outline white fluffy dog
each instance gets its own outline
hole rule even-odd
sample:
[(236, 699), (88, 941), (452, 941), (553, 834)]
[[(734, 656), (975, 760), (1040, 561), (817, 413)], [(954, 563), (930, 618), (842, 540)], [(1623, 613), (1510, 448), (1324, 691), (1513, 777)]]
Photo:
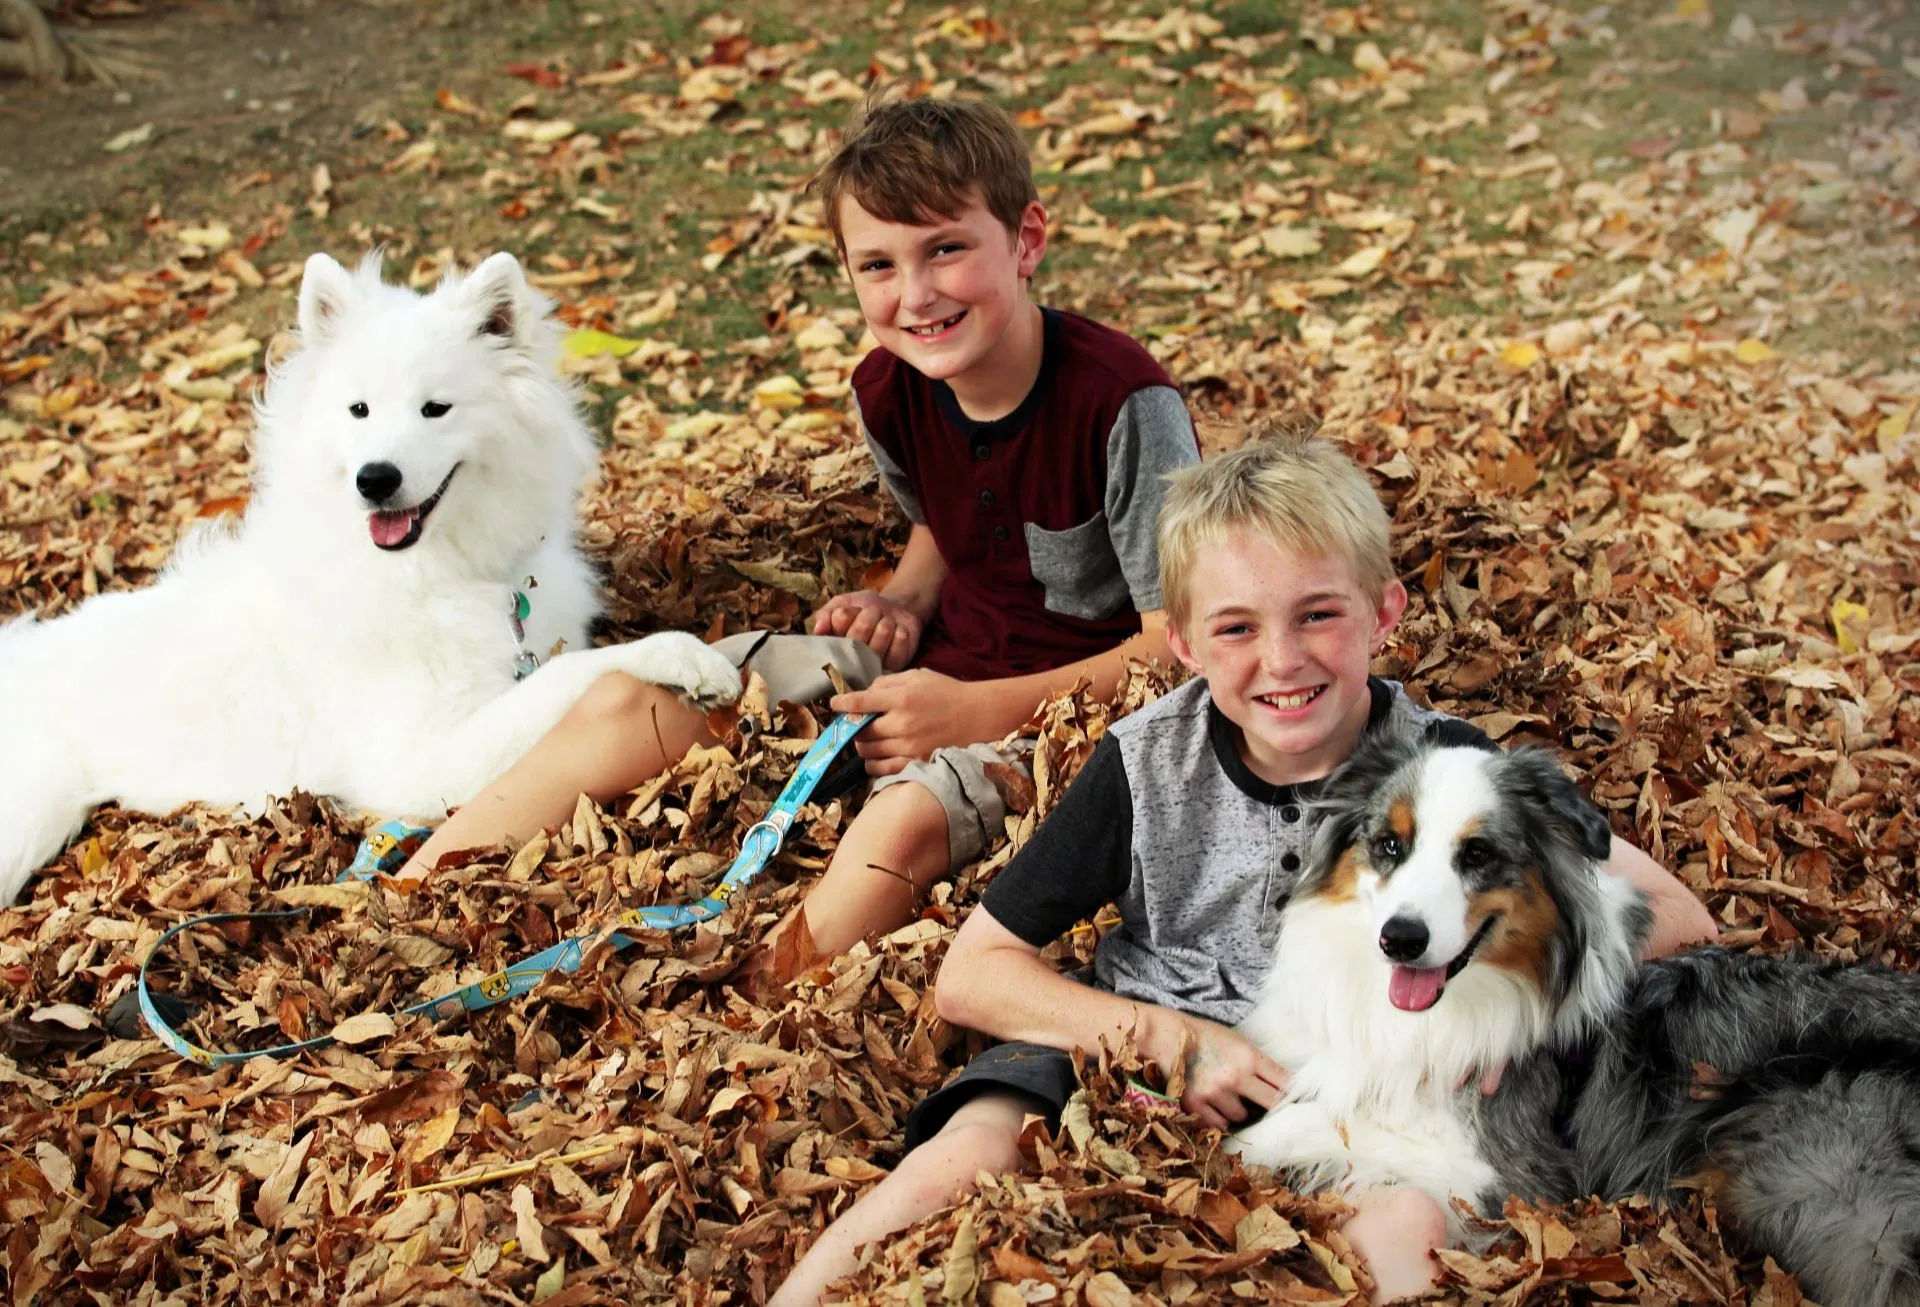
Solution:
[(92, 806), (108, 799), (159, 814), (191, 802), (250, 805), (299, 787), (374, 813), (437, 816), (468, 799), (526, 752), (601, 674), (619, 671), (710, 703), (732, 700), (741, 680), (733, 663), (689, 634), (663, 633), (626, 645), (588, 649), (588, 625), (601, 609), (596, 582), (573, 542), (576, 500), (596, 461), (595, 446), (556, 367), (558, 331), (513, 256), (501, 253), (424, 296), (383, 284), (372, 258), (354, 275), (323, 254), (307, 261), (298, 302), (299, 349), (275, 372), (258, 410), (253, 501), (238, 527), (205, 529), (184, 541), (152, 587), (98, 596), (57, 621), (22, 618), (0, 627), (0, 898), (6, 904), (80, 827)]

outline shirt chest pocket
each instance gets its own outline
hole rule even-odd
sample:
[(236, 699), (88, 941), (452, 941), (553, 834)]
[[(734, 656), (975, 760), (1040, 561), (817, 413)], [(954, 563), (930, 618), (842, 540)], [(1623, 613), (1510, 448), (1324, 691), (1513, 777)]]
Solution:
[(1101, 620), (1120, 611), (1132, 598), (1109, 534), (1105, 513), (1098, 513), (1087, 522), (1059, 531), (1047, 531), (1027, 522), (1024, 527), (1032, 575), (1044, 590), (1044, 607), (1049, 611), (1086, 620)]

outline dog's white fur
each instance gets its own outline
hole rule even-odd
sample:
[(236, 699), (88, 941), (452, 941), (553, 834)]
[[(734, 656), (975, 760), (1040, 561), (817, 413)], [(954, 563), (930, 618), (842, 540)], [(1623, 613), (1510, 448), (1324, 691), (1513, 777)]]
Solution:
[[(150, 588), (98, 596), (59, 620), (16, 619), (0, 631), (0, 905), (73, 836), (94, 804), (110, 799), (156, 814), (190, 802), (241, 805), (302, 788), (375, 813), (438, 817), (517, 761), (602, 674), (619, 671), (711, 702), (732, 699), (740, 682), (734, 665), (689, 634), (661, 633), (631, 644), (589, 650), (586, 629), (601, 608), (597, 584), (573, 542), (576, 501), (597, 460), (593, 441), (556, 369), (558, 330), (511, 255), (498, 254), (425, 296), (383, 284), (374, 258), (352, 275), (324, 254), (308, 260), (299, 296), (299, 348), (274, 374), (257, 412), (254, 493), (243, 522), (189, 536)], [(381, 461), (400, 469), (404, 481), (383, 507), (419, 505), (453, 474), (415, 545), (394, 553), (375, 547), (355, 473)], [(545, 661), (526, 680), (514, 681), (513, 592), (531, 577), (526, 646)], [(428, 401), (452, 406), (440, 417), (422, 414)]]
[[(1426, 755), (1414, 801), (1418, 838), (1405, 862), (1387, 879), (1361, 869), (1351, 898), (1305, 893), (1294, 895), (1284, 912), (1273, 969), (1239, 1031), (1292, 1073), (1283, 1102), (1225, 1142), (1251, 1164), (1287, 1168), (1301, 1186), (1355, 1194), (1376, 1186), (1407, 1185), (1426, 1191), (1448, 1212), (1452, 1239), (1467, 1237), (1450, 1198), (1474, 1201), (1499, 1179), (1461, 1102), (1486, 1068), (1500, 1067), (1555, 1037), (1576, 1034), (1613, 1004), (1628, 957), (1589, 956), (1559, 1012), (1530, 976), (1482, 963), (1470, 964), (1446, 984), (1444, 998), (1427, 1011), (1402, 1011), (1388, 1000), (1392, 965), (1378, 946), (1382, 926), (1395, 915), (1419, 917), (1433, 940), (1421, 966), (1444, 966), (1465, 949), (1476, 927), (1468, 894), (1451, 867), (1451, 853), (1466, 833), (1486, 826), (1493, 805), (1510, 801), (1487, 777), (1490, 755), (1478, 749), (1450, 748)], [(1638, 891), (1593, 863), (1585, 873), (1596, 877), (1606, 912), (1623, 915), (1634, 909)], [(1630, 954), (1632, 936), (1624, 929), (1609, 933), (1607, 947)]]

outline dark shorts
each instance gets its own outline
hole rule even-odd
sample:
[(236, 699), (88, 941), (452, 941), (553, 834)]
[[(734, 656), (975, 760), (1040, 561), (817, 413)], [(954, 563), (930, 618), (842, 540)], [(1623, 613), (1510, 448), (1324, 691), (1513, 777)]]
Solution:
[(1049, 1128), (1057, 1128), (1061, 1112), (1079, 1085), (1069, 1053), (1036, 1043), (999, 1043), (973, 1058), (959, 1074), (913, 1109), (905, 1123), (905, 1146), (909, 1151), (937, 1135), (959, 1109), (981, 1094), (996, 1092), (1021, 1094), (1036, 1101), (1036, 1110), (1045, 1114)]

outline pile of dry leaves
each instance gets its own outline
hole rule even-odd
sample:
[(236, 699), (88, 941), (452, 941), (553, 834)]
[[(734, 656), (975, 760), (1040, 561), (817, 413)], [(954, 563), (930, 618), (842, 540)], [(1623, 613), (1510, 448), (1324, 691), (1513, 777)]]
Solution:
[[(361, 826), (315, 797), (291, 795), (259, 818), (192, 809), (165, 819), (105, 809), (0, 923), (0, 1258), (12, 1302), (757, 1303), (819, 1229), (898, 1159), (903, 1115), (977, 1044), (933, 1013), (929, 985), (957, 922), (1053, 802), (1115, 714), (1166, 687), (1162, 672), (1140, 668), (1113, 706), (1062, 697), (1035, 715), (1041, 775), (989, 857), (934, 893), (913, 925), (834, 961), (782, 957), (791, 984), (730, 979), (832, 851), (848, 812), (839, 800), (809, 812), (771, 872), (723, 918), (682, 938), (649, 937), (511, 1004), (444, 1028), (383, 1015), (644, 904), (694, 897), (717, 876), (820, 725), (803, 711), (688, 758), (667, 778), (517, 849), (476, 857), (417, 890), (334, 886)], [(1378, 475), (1414, 605), (1378, 669), (1504, 740), (1546, 739), (1583, 771), (1616, 823), (1710, 903), (1730, 945), (1913, 965), (1915, 744), (1920, 743), (1920, 507), (1913, 490), (1920, 374), (1775, 351), (1764, 339), (1803, 307), (1781, 283), (1785, 250), (1816, 257), (1778, 197), (1829, 184), (1812, 164), (1714, 184), (1738, 144), (1674, 152), (1570, 183), (1535, 133), (1511, 138), (1512, 181), (1542, 189), (1496, 231), (1352, 196), (1276, 165), (1181, 217), (1112, 224), (1091, 208), (1066, 213), (1056, 238), (1112, 255), (1062, 294), (1142, 333), (1192, 398), (1210, 449), (1235, 442), (1245, 419), (1288, 411), (1317, 418)], [(600, 403), (610, 438), (585, 537), (610, 574), (612, 639), (663, 629), (795, 628), (824, 596), (877, 580), (904, 536), (845, 414), (860, 320), (794, 292), (824, 235), (792, 188), (770, 188), (701, 258), (782, 269), (763, 338), (704, 357), (659, 333), (701, 311), (672, 287), (629, 288), (615, 263), (549, 258), (540, 277), (580, 335), (570, 365)], [(275, 341), (249, 322), (288, 320), (299, 263), (273, 239), (154, 215), (150, 265), (48, 286), (0, 322), (0, 608), (54, 615), (102, 590), (146, 584), (186, 528), (245, 506), (248, 405)], [(1251, 1179), (1179, 1116), (1121, 1103), (1112, 1066), (1095, 1063), (1058, 1134), (1029, 1130), (1031, 1168), (878, 1249), (848, 1294), (857, 1303), (1121, 1304), (1344, 1301), (1359, 1285), (1335, 1205)], [(1486, 1256), (1446, 1255), (1452, 1299), (1798, 1302), (1792, 1280), (1724, 1248), (1711, 1206), (1508, 1210), (1509, 1237)], [(298, 1058), (203, 1071), (111, 1018), (160, 932), (188, 915), (308, 906), (297, 925), (233, 924), (187, 934), (156, 979), (194, 1006), (198, 1041), (235, 1049), (336, 1031), (340, 1045)], [(1235, 65), (1248, 45), (1183, 9), (1086, 33), (1151, 61), (1218, 42), (1224, 114), (1243, 116), (1242, 147), (1280, 153), (1313, 119), (1296, 87)], [(1151, 108), (1065, 100), (1024, 118), (1054, 179), (1111, 169), (1161, 130)], [(1313, 101), (1397, 105), (1480, 54), (1387, 50), (1368, 42)], [(1493, 272), (1523, 308), (1514, 318), (1440, 316), (1425, 305), (1447, 264)], [(1492, 80), (1537, 62), (1557, 31), (1518, 2)], [(686, 132), (733, 130), (695, 91), (749, 84), (745, 53), (673, 100)], [(1471, 114), (1412, 125), (1421, 140), (1474, 126)], [(1302, 29), (1331, 49), (1377, 28)], [(1327, 237), (1344, 243), (1323, 269), (1293, 274)], [(1822, 292), (1842, 310), (1867, 291), (1839, 283)], [(794, 94), (839, 96), (821, 69)], [(1063, 961), (1091, 950), (1091, 930), (1057, 946)], [(989, 38), (956, 16), (951, 42)]]
[[(690, 897), (714, 878), (818, 726), (805, 714), (686, 760), (671, 776), (603, 812), (588, 804), (550, 838), (466, 863), (416, 893), (333, 886), (358, 830), (324, 802), (297, 795), (256, 821), (197, 811), (164, 820), (105, 810), (19, 907), (0, 911), (5, 1253), (13, 1301), (337, 1298), (341, 1301), (754, 1301), (820, 1225), (897, 1157), (901, 1117), (969, 1048), (925, 997), (951, 928), (1098, 739), (1114, 709), (1063, 698), (1033, 723), (1047, 762), (1037, 794), (993, 856), (936, 893), (916, 924), (846, 958), (804, 967), (791, 987), (726, 983), (750, 946), (830, 853), (846, 814), (838, 801), (812, 814), (770, 878), (712, 927), (612, 952), (525, 1000), (444, 1029), (374, 1016), (605, 922), (622, 906)], [(1383, 668), (1504, 739), (1534, 734), (1564, 746), (1618, 822), (1714, 903), (1731, 942), (1911, 962), (1915, 562), (1910, 422), (1920, 377), (1851, 378), (1813, 361), (1761, 363), (1611, 323), (1603, 310), (1579, 352), (1515, 366), (1511, 344), (1450, 324), (1273, 345), (1258, 358), (1370, 465), (1393, 504), (1414, 607)], [(102, 587), (144, 582), (181, 528), (243, 496), (244, 403), (262, 343), (207, 324), (251, 281), (237, 260), (222, 268), (171, 267), (65, 288), (2, 322), (11, 384), (0, 574), (18, 606), (55, 611)], [(1028, 1135), (1037, 1173), (993, 1187), (880, 1252), (862, 1281), (874, 1301), (1085, 1301), (1316, 1300), (1343, 1296), (1355, 1284), (1331, 1207), (1248, 1180), (1180, 1119), (1124, 1107), (1097, 1066), (1060, 1136)], [(656, 414), (626, 414), (649, 438), (616, 440), (589, 517), (614, 579), (617, 632), (794, 624), (823, 593), (859, 582), (899, 535), (837, 405), (853, 348), (823, 319), (807, 388), (761, 385), (736, 414), (673, 431)], [(1659, 1301), (1741, 1292), (1743, 1270), (1720, 1248), (1710, 1212), (1659, 1216), (1632, 1205), (1577, 1214), (1508, 1213), (1518, 1239), (1489, 1257), (1450, 1256), (1458, 1295), (1487, 1298), (1564, 1282)], [(312, 918), (290, 929), (240, 925), (191, 933), (158, 980), (197, 1004), (200, 1040), (237, 1049), (339, 1029), (339, 1048), (207, 1073), (104, 1023), (162, 928), (191, 914), (305, 905)], [(53, 386), (25, 347), (140, 359), (136, 375), (83, 371)], [(1246, 382), (1194, 338), (1168, 356), (1179, 373)], [(1138, 703), (1163, 683), (1143, 670), (1125, 693)], [(1233, 439), (1235, 423), (1203, 422), (1211, 444)]]

